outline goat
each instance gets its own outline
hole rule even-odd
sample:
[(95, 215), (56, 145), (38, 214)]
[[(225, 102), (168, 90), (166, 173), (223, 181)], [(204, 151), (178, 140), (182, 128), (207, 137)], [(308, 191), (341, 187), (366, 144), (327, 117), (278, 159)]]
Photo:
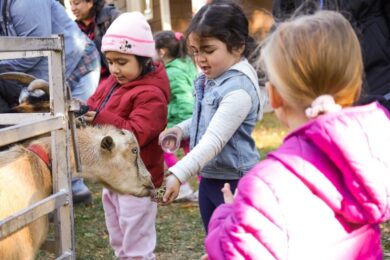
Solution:
[[(124, 130), (119, 130), (111, 126), (89, 127), (77, 130), (81, 161), (83, 168), (80, 176), (90, 180), (99, 182), (109, 189), (122, 194), (130, 194), (136, 196), (150, 196), (153, 189), (151, 178), (142, 161), (140, 155), (139, 147), (135, 137), (131, 132)], [(51, 150), (50, 137), (41, 137), (24, 145), (16, 145), (7, 150), (0, 153), (0, 220), (50, 195), (52, 191), (52, 181), (50, 169), (43, 159), (37, 155), (31, 147), (39, 146), (51, 159)], [(48, 216), (43, 216), (25, 227), (0, 241), (0, 260), (32, 260), (47, 236), (48, 230)], [(73, 155), (71, 157), (71, 167), (75, 168)]]

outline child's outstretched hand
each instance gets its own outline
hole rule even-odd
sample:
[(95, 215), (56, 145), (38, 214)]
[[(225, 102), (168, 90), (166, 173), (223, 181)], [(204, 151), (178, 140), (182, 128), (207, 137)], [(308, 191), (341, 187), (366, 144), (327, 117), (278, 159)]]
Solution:
[(167, 178), (166, 183), (166, 189), (165, 193), (163, 197), (163, 205), (165, 205), (171, 203), (178, 195), (180, 187), (181, 184), (179, 180), (174, 174), (170, 174)]
[(234, 197), (233, 193), (231, 192), (230, 185), (229, 183), (225, 183), (224, 186), (221, 191), (222, 191), (224, 198), (225, 203), (229, 204), (232, 203), (233, 203)]
[(208, 254), (205, 254), (201, 256), (200, 260), (208, 260)]

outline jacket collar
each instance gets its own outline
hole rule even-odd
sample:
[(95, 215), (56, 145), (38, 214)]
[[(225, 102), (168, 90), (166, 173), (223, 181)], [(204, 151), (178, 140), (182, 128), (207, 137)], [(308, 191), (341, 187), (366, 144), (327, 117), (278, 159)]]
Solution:
[(47, 166), (51, 171), (51, 161), (49, 153), (40, 145), (36, 144), (31, 144), (26, 148), (30, 151), (37, 155)]
[(237, 75), (237, 71), (243, 74), (249, 78), (253, 84), (256, 91), (257, 96), (259, 100), (259, 104), (258, 111), (257, 120), (261, 120), (263, 115), (264, 107), (267, 101), (267, 95), (265, 91), (260, 89), (257, 73), (256, 71), (246, 58), (242, 58), (239, 62), (230, 67), (227, 71), (218, 77), (214, 79), (210, 80), (206, 79), (205, 75), (203, 74), (196, 80), (195, 84), (204, 82), (206, 84), (213, 81), (217, 87), (218, 86), (221, 85), (224, 81), (236, 75)]

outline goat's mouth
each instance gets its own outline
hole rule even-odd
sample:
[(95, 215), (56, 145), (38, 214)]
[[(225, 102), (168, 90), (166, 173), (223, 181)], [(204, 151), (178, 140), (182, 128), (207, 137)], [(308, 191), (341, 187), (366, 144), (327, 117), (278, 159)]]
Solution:
[(163, 201), (163, 197), (165, 193), (166, 189), (166, 186), (161, 186), (160, 188), (152, 190), (151, 193), (150, 198), (151, 196), (151, 200), (158, 203), (162, 203)]
[(108, 189), (115, 192), (120, 194), (123, 195), (125, 194), (121, 191), (113, 187), (109, 184), (106, 182), (102, 180), (100, 180), (101, 184)]

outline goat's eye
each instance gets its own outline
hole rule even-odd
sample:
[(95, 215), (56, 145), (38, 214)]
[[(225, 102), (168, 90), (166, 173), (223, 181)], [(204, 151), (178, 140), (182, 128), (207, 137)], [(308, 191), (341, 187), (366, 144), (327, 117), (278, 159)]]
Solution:
[(138, 149), (136, 148), (132, 148), (131, 151), (133, 154), (137, 154), (138, 153)]
[(120, 130), (120, 134), (123, 135), (125, 135), (125, 132), (122, 130)]

